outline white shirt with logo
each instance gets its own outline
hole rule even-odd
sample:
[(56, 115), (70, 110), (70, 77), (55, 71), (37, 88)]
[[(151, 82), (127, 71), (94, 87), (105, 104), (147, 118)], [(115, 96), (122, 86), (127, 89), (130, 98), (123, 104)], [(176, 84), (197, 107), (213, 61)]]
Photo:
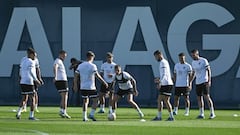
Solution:
[[(101, 71), (99, 71), (103, 73), (103, 79), (108, 83), (112, 83), (115, 78), (115, 73), (114, 66), (117, 64), (113, 62), (111, 63), (106, 62), (102, 64), (101, 67)], [(112, 77), (107, 76), (109, 75), (112, 75)]]
[(195, 71), (196, 77), (196, 84), (201, 84), (209, 81), (208, 80), (207, 68), (210, 66), (207, 60), (208, 59), (202, 58), (204, 57), (199, 57), (199, 59), (197, 60), (193, 60), (192, 62), (192, 66), (194, 73)]
[(96, 90), (95, 79), (95, 75), (97, 71), (97, 67), (94, 63), (90, 62), (84, 62), (82, 63), (78, 66), (78, 67), (75, 72), (79, 74), (80, 74), (80, 89), (83, 90)]
[(57, 71), (56, 78), (55, 78), (58, 82), (60, 80), (67, 81), (67, 76), (66, 72), (65, 67), (62, 60), (59, 58), (58, 58), (54, 61), (54, 65), (57, 65), (58, 66)]
[(162, 59), (160, 62), (159, 67), (160, 77), (160, 81), (161, 85), (165, 86), (168, 85), (173, 85), (173, 82), (171, 76), (170, 67), (168, 61), (166, 59)]
[(192, 68), (190, 64), (186, 63), (180, 64), (182, 63), (179, 63), (175, 64), (174, 68), (174, 72), (176, 75), (176, 79), (175, 86), (178, 87), (188, 87), (189, 85), (189, 74), (193, 73), (192, 72)]

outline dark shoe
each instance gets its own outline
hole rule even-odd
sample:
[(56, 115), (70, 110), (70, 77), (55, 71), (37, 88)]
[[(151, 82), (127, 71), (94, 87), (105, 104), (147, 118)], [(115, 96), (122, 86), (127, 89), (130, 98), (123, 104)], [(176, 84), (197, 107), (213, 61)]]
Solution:
[(21, 115), (16, 115), (16, 119), (21, 119)]
[(177, 113), (175, 112), (173, 112), (173, 115), (177, 115)]
[(166, 121), (174, 121), (174, 118), (173, 117), (169, 117)]
[(40, 120), (34, 117), (29, 117), (29, 120), (34, 120), (32, 121)]
[(89, 119), (92, 119), (92, 121), (97, 121), (94, 116), (90, 115), (89, 114)]
[(98, 111), (98, 113), (105, 113), (105, 111), (101, 109), (101, 110)]
[(151, 120), (154, 121), (161, 121), (163, 119), (161, 117), (157, 117), (157, 116), (153, 119)]
[(217, 116), (214, 114), (210, 114), (210, 115), (209, 119), (213, 119)]
[(89, 121), (89, 119), (83, 119), (84, 123), (85, 122)]
[(206, 118), (202, 115), (200, 115), (196, 117), (198, 118), (196, 119), (202, 119)]

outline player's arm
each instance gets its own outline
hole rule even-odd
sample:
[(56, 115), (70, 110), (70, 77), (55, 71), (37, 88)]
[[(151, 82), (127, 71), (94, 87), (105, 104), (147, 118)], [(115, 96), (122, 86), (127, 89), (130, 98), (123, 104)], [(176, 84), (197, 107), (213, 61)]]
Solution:
[(54, 77), (53, 81), (55, 82), (57, 79), (57, 74), (58, 64), (54, 64), (53, 69)]
[(210, 87), (211, 85), (211, 69), (209, 65), (206, 70), (207, 70), (208, 80), (208, 82), (207, 82)]
[(42, 86), (44, 83), (42, 79), (40, 67), (37, 67), (36, 70), (37, 77), (41, 84)]
[(80, 86), (80, 73), (76, 71), (74, 74), (73, 88), (74, 91), (77, 92), (79, 87), (77, 86)]
[(95, 74), (98, 79), (106, 86), (107, 89), (108, 87), (108, 85), (97, 71), (95, 71)]
[(36, 72), (35, 74), (33, 68), (36, 68), (34, 66), (30, 65), (30, 74), (34, 81), (36, 85), (40, 85), (41, 84), (36, 75)]
[(135, 96), (138, 96), (139, 93), (138, 92), (136, 84), (136, 80), (132, 77), (131, 76), (130, 80), (133, 86), (133, 91)]

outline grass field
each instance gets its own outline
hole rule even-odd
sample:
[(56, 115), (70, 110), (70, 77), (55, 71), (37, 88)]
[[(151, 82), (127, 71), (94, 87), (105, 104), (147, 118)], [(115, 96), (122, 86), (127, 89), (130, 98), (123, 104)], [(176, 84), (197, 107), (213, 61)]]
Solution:
[[(70, 119), (60, 118), (58, 114), (58, 107), (39, 107), (40, 113), (36, 113), (35, 116), (41, 120), (37, 121), (32, 121), (28, 120), (29, 112), (22, 113), (22, 119), (18, 121), (15, 117), (16, 112), (13, 112), (14, 108), (16, 111), (18, 107), (14, 106), (4, 106), (0, 108), (0, 134), (9, 135), (31, 135), (35, 134), (42, 135), (53, 135), (57, 134), (68, 135), (128, 135), (153, 135), (157, 134), (168, 135), (200, 135), (204, 134), (211, 135), (238, 135), (240, 132), (240, 116), (233, 115), (235, 114), (240, 115), (240, 110), (216, 110), (217, 117), (215, 119), (211, 120), (207, 118), (203, 120), (195, 119), (198, 114), (198, 110), (190, 110), (190, 117), (183, 116), (184, 110), (179, 110), (179, 114), (175, 118), (177, 119), (173, 122), (164, 121), (151, 121), (152, 118), (155, 117), (156, 109), (150, 108), (143, 108), (142, 110), (145, 114), (145, 118), (146, 122), (140, 122), (137, 112), (131, 108), (119, 108), (117, 111), (117, 121), (107, 121), (107, 114), (96, 114), (95, 116), (98, 121), (96, 122), (91, 121), (87, 122), (82, 122), (82, 113), (81, 108), (75, 107), (68, 107), (68, 113), (73, 117)], [(163, 119), (167, 119), (168, 115), (166, 108), (163, 113)], [(208, 116), (210, 112), (206, 110), (204, 115)]]

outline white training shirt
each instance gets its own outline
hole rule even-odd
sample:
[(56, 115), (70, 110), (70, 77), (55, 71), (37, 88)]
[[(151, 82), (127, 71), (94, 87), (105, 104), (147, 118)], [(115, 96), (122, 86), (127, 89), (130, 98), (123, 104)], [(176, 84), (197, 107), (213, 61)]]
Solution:
[(23, 58), (21, 61), (20, 68), (21, 66), (20, 71), (20, 75), (21, 77), (20, 84), (34, 85), (34, 80), (37, 80), (36, 71), (35, 63), (32, 59), (25, 57), (27, 58)]
[(62, 60), (60, 58), (56, 58), (55, 62), (54, 60), (54, 65), (57, 65), (58, 66), (57, 70), (57, 74), (56, 74), (55, 78), (57, 81), (60, 80), (67, 81), (67, 76), (66, 72), (65, 67)]
[[(34, 58), (36, 59), (32, 60), (35, 62), (35, 66), (36, 68), (40, 68), (40, 66), (39, 61), (37, 57)], [(27, 56), (26, 56), (22, 58), (20, 64), (20, 68), (21, 66), (22, 61), (28, 58)]]
[(116, 78), (115, 77), (116, 81), (118, 80), (122, 80), (122, 77), (126, 80), (128, 81), (124, 83), (118, 83), (120, 89), (123, 90), (127, 90), (133, 88), (133, 85), (132, 85), (130, 80), (132, 79), (132, 76), (128, 73), (124, 71), (120, 74), (115, 76)]
[(194, 73), (195, 71), (196, 79), (196, 84), (201, 84), (209, 81), (208, 80), (207, 68), (210, 66), (207, 60), (208, 59), (202, 58), (204, 57), (199, 57), (199, 60), (193, 60), (192, 62), (192, 66)]
[[(108, 83), (112, 83), (115, 78), (115, 73), (114, 66), (117, 64), (113, 62), (111, 63), (106, 62), (102, 64), (101, 67), (101, 71), (99, 71), (103, 73), (103, 79)], [(112, 75), (112, 77), (107, 76), (109, 75)]]
[(80, 64), (79, 65), (75, 72), (79, 74), (80, 74), (80, 89), (83, 90), (96, 90), (95, 81), (95, 75), (97, 71), (97, 67), (94, 63), (90, 62), (84, 62)]
[(192, 72), (192, 68), (190, 64), (186, 63), (180, 64), (182, 63), (179, 63), (175, 64), (174, 68), (174, 72), (176, 75), (176, 79), (175, 86), (178, 87), (188, 87), (189, 85), (189, 74), (193, 73)]
[(160, 78), (160, 82), (162, 86), (171, 85), (173, 85), (173, 82), (171, 76), (170, 67), (168, 61), (166, 59), (162, 59), (160, 62), (159, 66)]

